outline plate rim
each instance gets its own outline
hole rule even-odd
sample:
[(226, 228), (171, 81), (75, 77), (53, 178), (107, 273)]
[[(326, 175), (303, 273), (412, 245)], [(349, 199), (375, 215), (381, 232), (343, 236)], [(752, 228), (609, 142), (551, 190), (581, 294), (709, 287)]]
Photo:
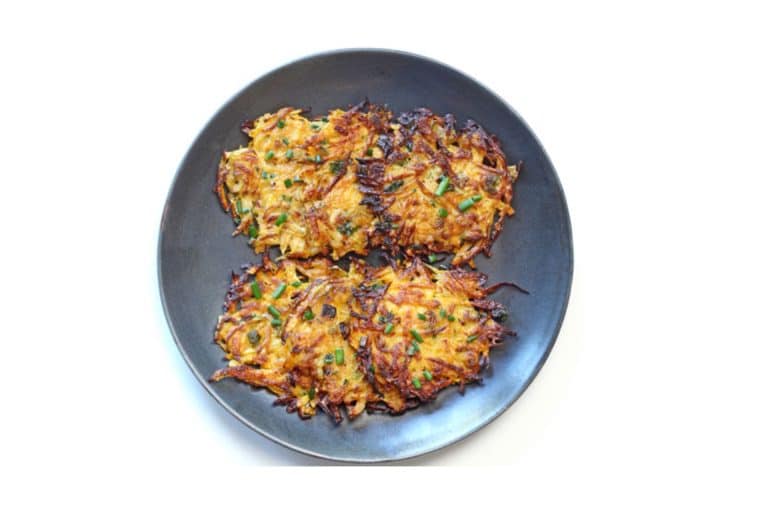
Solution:
[[(356, 48), (352, 47), (323, 51), (302, 56), (272, 69), (255, 78), (228, 98), (208, 119), (193, 139), (176, 170), (167, 192), (159, 225), (156, 254), (158, 287), (164, 316), (174, 342), (189, 369), (207, 392), (215, 401), (244, 425), (272, 442), (296, 452), (322, 460), (346, 463), (367, 464), (402, 461), (412, 459), (436, 452), (466, 439), (495, 420), (509, 409), (527, 390), (546, 362), (559, 336), (569, 304), (574, 272), (574, 248), (571, 218), (564, 190), (557, 171), (539, 138), (520, 114), (500, 96), (483, 83), (461, 71), (436, 59), (419, 54), (395, 49), (366, 47)], [(422, 61), (442, 67), (475, 84), (510, 111), (522, 124), (539, 147), (545, 161), (551, 169), (555, 188), (562, 202), (565, 217), (564, 228), (567, 235), (568, 259), (567, 274), (561, 310), (551, 337), (541, 358), (521, 387), (519, 393), (491, 416), (455, 438), (403, 456), (396, 455), (387, 457), (353, 457), (335, 456), (298, 446), (265, 431), (243, 416), (218, 395), (207, 378), (200, 374), (180, 340), (171, 318), (163, 285), (162, 252), (166, 219), (172, 194), (193, 148), (212, 121), (238, 97), (259, 82), (288, 68), (304, 62), (327, 57), (352, 53), (365, 54), (388, 54)]]

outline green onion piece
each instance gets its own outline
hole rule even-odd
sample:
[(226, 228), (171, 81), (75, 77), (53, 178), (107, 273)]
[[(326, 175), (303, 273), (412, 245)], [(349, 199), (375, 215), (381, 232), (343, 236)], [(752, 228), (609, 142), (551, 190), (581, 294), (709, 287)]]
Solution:
[(251, 284), (251, 289), (252, 297), (256, 299), (260, 299), (262, 297), (262, 293), (258, 282), (254, 280)]
[(286, 287), (285, 283), (280, 283), (279, 285), (272, 294), (272, 298), (274, 299), (278, 299), (283, 293), (285, 291)]
[(282, 140), (283, 144), (287, 146), (288, 144), (289, 146), (289, 140), (287, 138), (283, 138)]
[(448, 213), (448, 212), (445, 208), (441, 207), (438, 209), (438, 213), (439, 217), (443, 218), (447, 217)]
[(412, 356), (416, 353), (415, 352), (419, 350), (417, 344), (413, 343), (412, 345), (408, 347), (407, 351), (407, 355)]
[(321, 118), (322, 122), (328, 123), (326, 122), (328, 122), (328, 118), (327, 117), (323, 117)]
[(324, 358), (324, 363), (326, 364), (330, 364), (333, 362), (334, 358), (333, 354), (326, 354)]
[(285, 158), (289, 160), (293, 158), (294, 153), (292, 149), (288, 149), (285, 154)]
[(434, 254), (430, 254), (429, 256), (428, 254), (428, 261), (431, 263), (435, 263), (439, 258), (438, 256)]
[(422, 386), (421, 383), (420, 379), (418, 377), (414, 376), (412, 379), (412, 382), (415, 389), (421, 389)]
[(265, 154), (265, 160), (269, 161), (270, 160), (274, 157), (274, 151), (270, 150)]
[(288, 178), (284, 180), (284, 184), (286, 188), (290, 188), (293, 184), (292, 180), (289, 178)]
[(314, 314), (310, 308), (306, 309), (303, 315), (303, 318), (308, 321), (313, 319), (315, 315)]
[(341, 160), (339, 161), (335, 161), (331, 162), (330, 167), (331, 171), (335, 174), (339, 173), (344, 169), (345, 165), (345, 161)]
[(370, 156), (369, 157), (373, 155), (373, 150), (372, 148), (368, 148), (366, 151), (366, 156)]
[(441, 308), (439, 312), (439, 314), (441, 318), (445, 318), (447, 315), (447, 314), (446, 310)]
[(270, 304), (267, 308), (268, 312), (275, 318), (280, 318), (280, 312), (274, 306)]
[(446, 176), (444, 176), (441, 180), (435, 192), (437, 196), (442, 196), (447, 190), (450, 184), (450, 179)]
[(336, 364), (340, 365), (344, 363), (344, 352), (342, 348), (336, 348), (335, 351), (335, 358)]
[(424, 378), (428, 381), (431, 381), (433, 378), (432, 373), (425, 369), (422, 373), (423, 373)]
[(300, 287), (302, 283), (300, 282), (302, 281), (295, 281), (291, 283), (292, 286), (296, 288)]
[(312, 123), (311, 125), (311, 129), (316, 131), (320, 129), (320, 126), (318, 124)]
[(281, 129), (285, 127), (285, 123), (283, 119), (279, 119), (277, 123), (277, 127)]
[(256, 239), (258, 236), (258, 229), (255, 224), (251, 224), (248, 230), (248, 234), (251, 239)]
[(410, 329), (410, 333), (413, 338), (420, 343), (421, 343), (424, 341), (421, 335), (414, 329)]
[(322, 159), (320, 155), (319, 154), (315, 156), (314, 161), (317, 163), (321, 163), (322, 161)]
[(279, 226), (286, 222), (287, 218), (287, 214), (284, 212), (280, 214), (276, 220), (275, 223), (276, 226)]
[(247, 336), (249, 341), (253, 344), (257, 344), (260, 340), (260, 336), (257, 330), (253, 329), (248, 332)]
[(278, 327), (281, 326), (281, 320), (277, 318), (272, 318), (270, 322), (272, 326)]
[(471, 197), (460, 202), (458, 206), (459, 210), (463, 212), (471, 207), (482, 199), (482, 196), (476, 195)]
[(447, 318), (448, 321), (451, 322), (455, 321), (456, 320), (455, 316), (451, 315), (448, 315)]
[(394, 325), (390, 322), (386, 324), (384, 331), (385, 334), (389, 334), (392, 332)]
[(315, 396), (316, 392), (316, 391), (314, 387), (311, 387), (308, 392), (308, 396), (310, 400), (313, 400)]
[(238, 214), (242, 216), (244, 212), (243, 208), (242, 207), (242, 202), (239, 198), (236, 202), (236, 210)]
[(476, 340), (479, 336), (480, 335), (472, 335), (467, 338), (467, 343), (470, 343)]
[(422, 313), (418, 313), (417, 316), (419, 319), (424, 321), (428, 319), (427, 318), (426, 315)]

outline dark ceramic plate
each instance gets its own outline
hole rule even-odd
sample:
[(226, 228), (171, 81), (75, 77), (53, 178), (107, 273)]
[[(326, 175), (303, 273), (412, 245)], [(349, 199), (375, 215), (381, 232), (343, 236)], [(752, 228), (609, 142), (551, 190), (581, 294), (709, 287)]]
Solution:
[[(564, 196), (555, 171), (539, 142), (523, 120), (500, 98), (462, 73), (420, 56), (384, 50), (350, 50), (315, 55), (286, 65), (253, 82), (219, 110), (192, 145), (178, 171), (168, 197), (160, 226), (158, 264), (161, 296), (170, 328), (180, 351), (203, 386), (226, 409), (251, 428), (274, 441), (307, 454), (343, 461), (367, 462), (403, 459), (436, 450), (468, 436), (501, 414), (520, 396), (541, 368), (556, 339), (566, 308), (571, 284), (573, 260), (570, 224)], [(210, 375), (225, 364), (221, 350), (212, 341), (212, 333), (223, 302), (231, 271), (257, 259), (242, 237), (232, 238), (233, 223), (220, 207), (212, 191), (217, 165), (222, 151), (247, 143), (239, 128), (242, 122), (287, 105), (310, 107), (316, 114), (357, 103), (365, 98), (388, 106), (396, 112), (424, 106), (440, 114), (453, 113), (461, 123), (470, 116), (498, 136), (509, 161), (525, 161), (513, 202), (518, 214), (506, 220), (505, 228), (493, 248), (493, 258), (477, 257), (478, 269), (489, 275), (489, 283), (512, 280), (532, 292), (527, 296), (506, 287), (493, 296), (511, 311), (506, 324), (519, 334), (492, 352), (491, 365), (482, 384), (468, 385), (463, 397), (455, 387), (442, 391), (436, 400), (399, 416), (366, 413), (354, 421), (337, 425), (324, 413), (305, 421), (272, 404), (275, 396), (229, 379), (215, 384), (207, 382)], [(375, 255), (368, 261), (380, 264)]]

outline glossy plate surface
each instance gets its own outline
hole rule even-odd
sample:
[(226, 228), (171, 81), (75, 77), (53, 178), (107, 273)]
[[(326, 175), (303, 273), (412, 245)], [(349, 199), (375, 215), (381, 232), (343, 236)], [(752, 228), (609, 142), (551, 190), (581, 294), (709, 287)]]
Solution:
[[(553, 167), (537, 139), (520, 117), (501, 99), (470, 78), (442, 64), (415, 55), (383, 50), (351, 50), (319, 54), (288, 64), (253, 82), (225, 105), (204, 128), (184, 158), (168, 196), (161, 223), (158, 252), (160, 291), (170, 328), (181, 353), (200, 382), (219, 403), (252, 429), (279, 443), (303, 453), (341, 461), (368, 462), (402, 459), (433, 451), (461, 439), (487, 424), (510, 406), (534, 378), (552, 348), (566, 310), (572, 277), (573, 258), (570, 222), (564, 195)], [(387, 105), (395, 112), (424, 106), (439, 114), (453, 113), (461, 125), (469, 116), (498, 136), (509, 162), (525, 161), (512, 203), (518, 214), (506, 220), (505, 228), (493, 247), (492, 258), (476, 257), (477, 268), (489, 275), (489, 284), (512, 280), (532, 292), (528, 296), (506, 287), (492, 296), (511, 311), (506, 325), (518, 332), (517, 339), (508, 337), (504, 345), (491, 352), (491, 368), (485, 373), (483, 384), (468, 385), (463, 397), (455, 387), (442, 391), (436, 400), (399, 416), (366, 413), (354, 421), (337, 425), (323, 413), (304, 421), (271, 404), (276, 396), (230, 379), (213, 384), (206, 379), (225, 363), (222, 350), (211, 339), (232, 271), (256, 259), (243, 237), (232, 238), (233, 221), (223, 212), (212, 192), (220, 153), (247, 143), (247, 137), (239, 131), (241, 123), (285, 106), (310, 107), (317, 116), (334, 107), (345, 108), (364, 99)], [(381, 264), (375, 254), (368, 261)]]

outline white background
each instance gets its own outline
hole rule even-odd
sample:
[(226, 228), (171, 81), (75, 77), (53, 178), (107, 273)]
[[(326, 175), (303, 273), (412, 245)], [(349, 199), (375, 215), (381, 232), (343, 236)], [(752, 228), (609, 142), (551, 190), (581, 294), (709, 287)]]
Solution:
[[(252, 1), (235, 4), (140, 5), (4, 3), (0, 10), (0, 148), (4, 182), (2, 209), (3, 370), (0, 463), (3, 509), (192, 504), (209, 508), (233, 500), (249, 507), (300, 505), (435, 507), (437, 497), (461, 506), (633, 508), (766, 509), (768, 329), (766, 325), (766, 176), (768, 172), (768, 101), (766, 15), (753, 3), (572, 3), (386, 2), (344, 4)], [(228, 98), (269, 69), (310, 53), (343, 47), (388, 47), (424, 54), (468, 73), (506, 99), (538, 134), (559, 173), (569, 202), (574, 230), (576, 265), (572, 297), (561, 335), (546, 366), (524, 396), (497, 421), (462, 443), (405, 464), (455, 466), (506, 465), (497, 469), (407, 471), (403, 468), (254, 471), (257, 465), (312, 465), (322, 463), (279, 447), (244, 428), (210, 399), (177, 354), (161, 311), (156, 284), (156, 239), (162, 206), (176, 168), (199, 130)], [(431, 497), (428, 505), (402, 501), (415, 492)], [(503, 502), (487, 503), (484, 497), (501, 494)]]

